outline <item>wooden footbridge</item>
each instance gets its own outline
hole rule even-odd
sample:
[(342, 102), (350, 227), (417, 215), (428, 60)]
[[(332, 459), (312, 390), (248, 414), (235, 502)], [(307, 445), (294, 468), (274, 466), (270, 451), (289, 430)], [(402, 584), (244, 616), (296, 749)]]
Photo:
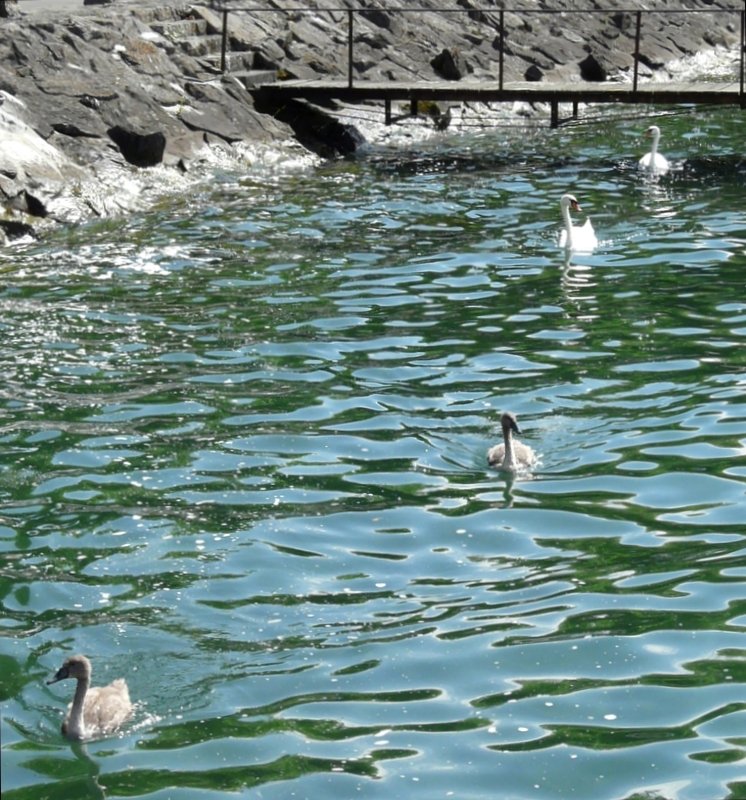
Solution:
[[(375, 101), (384, 102), (387, 123), (392, 121), (391, 106), (393, 102), (409, 104), (412, 115), (416, 114), (420, 104), (430, 102), (465, 102), (498, 103), (521, 101), (529, 103), (546, 103), (551, 108), (551, 126), (559, 125), (559, 104), (571, 104), (575, 117), (580, 103), (675, 104), (731, 105), (746, 109), (746, 3), (740, 8), (714, 7), (640, 10), (602, 9), (549, 10), (545, 9), (489, 9), (489, 15), (495, 22), (496, 74), (493, 80), (372, 81), (355, 75), (355, 15), (366, 13), (366, 9), (332, 8), (247, 8), (228, 4), (223, 0), (213, 0), (212, 7), (222, 13), (222, 37), (221, 70), (226, 71), (231, 15), (241, 13), (334, 14), (337, 19), (346, 20), (346, 79), (276, 80), (260, 83), (251, 89), (269, 96), (275, 103), (297, 98), (325, 105), (335, 100), (353, 104)], [(505, 81), (505, 60), (508, 52), (506, 14), (512, 19), (541, 15), (599, 14), (627, 14), (634, 22), (634, 47), (631, 75), (627, 82), (579, 80), (575, 82), (533, 81)], [(709, 14), (714, 31), (727, 22), (733, 31), (740, 29), (740, 45), (736, 54), (732, 81), (670, 82), (640, 79), (641, 49), (645, 16), (652, 14), (661, 17), (690, 14)], [(402, 8), (385, 8), (385, 15), (440, 12), (444, 14), (473, 13), (474, 9)]]
[(702, 104), (746, 106), (743, 86), (739, 82), (697, 83), (645, 83), (635, 87), (631, 84), (617, 83), (558, 83), (510, 82), (504, 83), (480, 81), (395, 83), (357, 82), (352, 85), (342, 81), (297, 80), (263, 84), (256, 88), (276, 98), (303, 99), (325, 105), (334, 100), (355, 104), (378, 100), (385, 102), (386, 122), (391, 122), (391, 102), (410, 103), (411, 113), (416, 115), (419, 104), (436, 101), (493, 103), (518, 101), (549, 104), (551, 111), (551, 124), (555, 128), (560, 122), (559, 111), (560, 104), (572, 104), (574, 118), (580, 103), (679, 104)]

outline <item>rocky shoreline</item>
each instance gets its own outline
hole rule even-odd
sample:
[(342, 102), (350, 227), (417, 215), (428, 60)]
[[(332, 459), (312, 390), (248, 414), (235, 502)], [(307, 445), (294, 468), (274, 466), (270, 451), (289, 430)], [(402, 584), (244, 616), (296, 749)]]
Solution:
[[(605, 0), (588, 7), (609, 9), (609, 13), (579, 13), (573, 0), (537, 0), (532, 17), (509, 11), (512, 4), (498, 0), (418, 0), (417, 10), (395, 13), (383, 1), (309, 2), (313, 9), (301, 11), (297, 0), (269, 0), (263, 12), (240, 12), (241, 2), (230, 3), (229, 53), (224, 74), (220, 69), (221, 3), (190, 3), (183, 0), (7, 0), (0, 27), (0, 235), (10, 239), (34, 232), (45, 219), (70, 224), (89, 217), (118, 215), (142, 202), (143, 187), (164, 181), (153, 177), (153, 167), (182, 175), (200, 169), (216, 152), (241, 161), (246, 147), (279, 148), (294, 140), (323, 158), (351, 153), (365, 138), (331, 110), (294, 102), (281, 108), (266, 106), (251, 91), (258, 79), (342, 77), (346, 74), (346, 14), (341, 8), (360, 9), (355, 15), (355, 76), (361, 80), (495, 79), (496, 69), (499, 9), (505, 7), (505, 80), (623, 80), (631, 73), (634, 47), (634, 8), (644, 7), (643, 0)], [(668, 62), (714, 47), (732, 47), (739, 42), (739, 18), (734, 14), (647, 15), (640, 59), (647, 78), (664, 71)], [(681, 0), (676, 8), (709, 10), (734, 7), (723, 0)], [(543, 8), (568, 9), (564, 15), (541, 14)], [(436, 114), (434, 122), (444, 128), (448, 118)]]

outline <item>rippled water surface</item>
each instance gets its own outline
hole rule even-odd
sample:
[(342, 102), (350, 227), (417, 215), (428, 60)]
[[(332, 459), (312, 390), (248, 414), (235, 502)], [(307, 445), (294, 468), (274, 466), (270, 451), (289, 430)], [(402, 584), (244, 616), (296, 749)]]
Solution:
[[(659, 181), (644, 180), (635, 169), (647, 120), (625, 118), (561, 129), (499, 130), (373, 150), (352, 162), (244, 175), (230, 172), (144, 215), (65, 230), (5, 252), (0, 293), (2, 560), (1, 598), (2, 783), (5, 798), (383, 798), (732, 800), (746, 797), (745, 525), (746, 515), (746, 169), (741, 112), (713, 112), (662, 117), (662, 146), (675, 168)], [(58, 727), (73, 686), (43, 682), (73, 652), (86, 652), (94, 663), (94, 683), (125, 675), (139, 709), (120, 736), (75, 746), (62, 739)], [(486, 449), (499, 439), (499, 413), (512, 409), (541, 461), (533, 473), (512, 480), (486, 467)], [(567, 259), (557, 246), (560, 194), (575, 192), (602, 240), (596, 252)]]

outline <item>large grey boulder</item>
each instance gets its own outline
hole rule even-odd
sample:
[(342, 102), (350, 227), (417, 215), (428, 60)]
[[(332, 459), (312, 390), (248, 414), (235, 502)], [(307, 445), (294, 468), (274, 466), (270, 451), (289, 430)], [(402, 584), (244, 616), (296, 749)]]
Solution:
[(441, 77), (447, 80), (454, 81), (460, 80), (471, 71), (467, 63), (458, 50), (446, 48), (440, 51), (436, 56), (431, 59), (430, 63), (434, 71)]

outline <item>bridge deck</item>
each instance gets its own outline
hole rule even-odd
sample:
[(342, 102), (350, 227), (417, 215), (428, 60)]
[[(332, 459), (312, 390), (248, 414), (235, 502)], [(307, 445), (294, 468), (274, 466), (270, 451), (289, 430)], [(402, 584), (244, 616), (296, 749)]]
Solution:
[(358, 80), (351, 85), (345, 81), (309, 80), (290, 80), (261, 84), (256, 89), (277, 98), (296, 98), (319, 102), (334, 100), (355, 103), (373, 100), (394, 101), (413, 101), (422, 100), (464, 102), (510, 102), (515, 101), (557, 103), (695, 104), (746, 105), (746, 97), (739, 81), (713, 82), (639, 83), (635, 89), (632, 84), (608, 82), (602, 83), (577, 82), (573, 83), (507, 82), (500, 86), (497, 81), (441, 81), (404, 83), (400, 82), (373, 82)]

